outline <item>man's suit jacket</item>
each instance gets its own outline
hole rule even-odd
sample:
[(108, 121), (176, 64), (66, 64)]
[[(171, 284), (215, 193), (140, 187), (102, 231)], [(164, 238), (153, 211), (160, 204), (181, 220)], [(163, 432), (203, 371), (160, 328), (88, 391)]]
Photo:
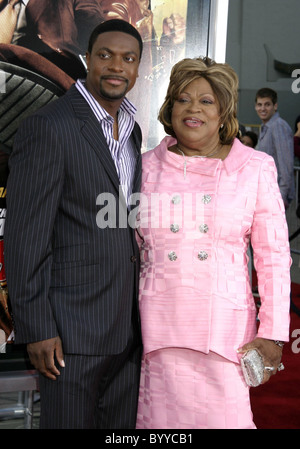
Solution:
[[(73, 85), (64, 96), (48, 105), (23, 122), (18, 131), (10, 161), (10, 170), (7, 189), (7, 214), (5, 232), (5, 262), (9, 292), (15, 320), (16, 342), (32, 342), (51, 338), (60, 335), (65, 352), (81, 354), (112, 354), (121, 352), (127, 343), (133, 311), (136, 317), (137, 307), (137, 284), (139, 265), (138, 249), (134, 237), (134, 230), (129, 227), (118, 228), (118, 218), (120, 210), (127, 212), (125, 202), (119, 199), (119, 179), (100, 125), (86, 101)], [(95, 221), (100, 207), (95, 203), (98, 195), (105, 192), (112, 194), (116, 199), (117, 227), (100, 229)], [(141, 132), (137, 123), (131, 136), (135, 143), (137, 164), (133, 192), (138, 192), (140, 185), (141, 158), (140, 154)]]

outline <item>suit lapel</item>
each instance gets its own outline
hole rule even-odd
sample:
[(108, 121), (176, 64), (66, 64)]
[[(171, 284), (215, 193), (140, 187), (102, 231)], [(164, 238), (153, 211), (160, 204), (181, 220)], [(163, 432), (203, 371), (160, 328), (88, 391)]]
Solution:
[[(82, 122), (81, 132), (83, 136), (95, 152), (111, 180), (118, 192), (119, 190), (119, 180), (115, 165), (105, 138), (102, 131), (101, 126), (94, 115), (88, 104), (74, 85), (73, 85), (67, 93), (72, 103), (76, 115)], [(140, 150), (142, 137), (139, 126), (136, 123), (132, 134), (136, 153), (136, 168), (132, 192), (140, 192), (141, 176), (141, 159), (142, 161)]]
[(82, 134), (96, 153), (108, 175), (118, 191), (119, 188), (119, 178), (116, 170), (115, 165), (106, 141), (102, 132), (100, 125), (96, 119), (87, 121), (81, 129)]
[(141, 146), (141, 142), (142, 138), (139, 126), (136, 123), (132, 134), (133, 136), (134, 144), (137, 156), (136, 161), (136, 166), (135, 173), (132, 190), (133, 193), (138, 192), (140, 191), (142, 166), (142, 159), (140, 150)]
[(102, 132), (101, 126), (94, 115), (88, 104), (74, 85), (73, 85), (67, 93), (72, 103), (76, 115), (82, 122), (82, 126), (80, 130), (81, 134), (93, 149), (118, 192), (119, 189), (119, 180), (115, 165), (105, 138)]

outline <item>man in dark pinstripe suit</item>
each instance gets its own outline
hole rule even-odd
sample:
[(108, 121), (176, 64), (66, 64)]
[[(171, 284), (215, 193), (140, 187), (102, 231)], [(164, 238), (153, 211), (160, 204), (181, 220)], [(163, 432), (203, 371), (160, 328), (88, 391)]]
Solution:
[[(118, 224), (118, 217), (130, 212), (130, 194), (139, 191), (141, 170), (141, 131), (134, 119), (135, 108), (124, 96), (135, 84), (142, 50), (142, 41), (136, 29), (126, 22), (112, 19), (99, 25), (91, 35), (87, 57), (88, 72), (86, 80), (78, 80), (65, 95), (25, 120), (19, 129), (10, 161), (10, 172), (7, 189), (7, 213), (5, 235), (5, 260), (8, 284), (15, 322), (16, 342), (26, 343), (31, 361), (40, 373), (41, 411), (40, 428), (133, 428), (135, 423), (140, 365), (141, 343), (137, 303), (139, 258), (132, 227)], [(107, 205), (100, 200), (103, 192), (114, 197), (116, 223), (112, 223), (106, 215), (107, 226), (96, 219), (99, 210)]]

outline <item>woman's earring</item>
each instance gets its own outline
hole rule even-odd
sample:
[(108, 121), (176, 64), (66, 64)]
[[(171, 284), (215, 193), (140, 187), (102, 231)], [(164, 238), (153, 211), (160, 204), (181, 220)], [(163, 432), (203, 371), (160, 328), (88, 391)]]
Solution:
[(220, 128), (222, 129), (224, 126), (224, 124), (221, 124)]

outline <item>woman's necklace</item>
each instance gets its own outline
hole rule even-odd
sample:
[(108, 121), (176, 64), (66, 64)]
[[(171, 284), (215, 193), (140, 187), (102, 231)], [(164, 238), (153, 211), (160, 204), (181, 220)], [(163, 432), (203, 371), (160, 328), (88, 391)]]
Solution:
[[(189, 156), (192, 157), (196, 157), (211, 158), (217, 154), (222, 147), (222, 144), (218, 143), (216, 147), (212, 152), (212, 153), (205, 155), (199, 155)], [(183, 155), (186, 156), (184, 152), (180, 149), (178, 145), (176, 145), (177, 150)]]
[[(197, 155), (191, 156), (189, 157), (198, 158), (210, 158), (217, 154), (222, 146), (219, 142), (217, 145), (217, 147), (211, 154), (205, 155)], [(186, 170), (187, 166), (186, 157), (185, 153), (180, 149), (178, 145), (176, 145), (177, 150), (181, 153), (184, 159), (184, 179), (186, 179)]]

